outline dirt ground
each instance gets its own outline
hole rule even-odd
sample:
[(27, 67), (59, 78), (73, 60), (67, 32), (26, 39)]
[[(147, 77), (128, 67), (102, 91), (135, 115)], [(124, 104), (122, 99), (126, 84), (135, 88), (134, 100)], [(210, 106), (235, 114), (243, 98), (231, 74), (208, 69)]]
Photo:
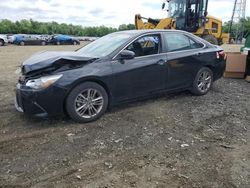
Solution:
[(221, 79), (214, 84), (212, 91), (205, 96), (199, 97), (193, 96), (188, 92), (184, 92), (168, 95), (159, 96), (146, 100), (119, 106), (112, 109), (96, 122), (85, 124), (78, 124), (67, 118), (43, 120), (25, 116), (14, 109), (14, 90), (18, 75), (14, 72), (25, 58), (38, 51), (49, 50), (74, 50), (80, 46), (6, 46), (0, 48), (0, 187), (85, 187), (89, 188), (130, 187), (155, 188), (173, 187), (236, 188), (250, 188), (250, 85), (243, 80)]

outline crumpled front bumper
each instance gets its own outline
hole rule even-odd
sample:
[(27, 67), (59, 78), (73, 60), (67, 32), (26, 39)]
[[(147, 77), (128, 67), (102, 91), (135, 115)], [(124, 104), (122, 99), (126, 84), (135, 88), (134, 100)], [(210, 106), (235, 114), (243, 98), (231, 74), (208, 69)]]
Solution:
[(43, 90), (39, 90), (27, 89), (27, 87), (22, 85), (18, 83), (16, 87), (15, 107), (17, 111), (32, 115), (39, 117), (55, 116), (64, 114), (64, 100), (66, 96), (67, 90), (56, 86), (52, 86), (48, 88)]

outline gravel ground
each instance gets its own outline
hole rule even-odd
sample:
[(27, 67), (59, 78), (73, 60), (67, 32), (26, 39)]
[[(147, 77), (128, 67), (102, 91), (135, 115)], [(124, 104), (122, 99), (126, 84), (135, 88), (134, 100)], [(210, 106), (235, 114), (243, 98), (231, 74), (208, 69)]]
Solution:
[(22, 61), (37, 51), (48, 50), (74, 50), (80, 46), (6, 46), (0, 48), (0, 168), (0, 187), (118, 187), (141, 187), (145, 188), (160, 187), (209, 187), (246, 188), (250, 187), (250, 93), (250, 85), (243, 80), (221, 79), (214, 84), (212, 91), (205, 96), (200, 97), (192, 96), (188, 91), (169, 95), (163, 95), (145, 100), (123, 105), (113, 108), (98, 121), (86, 124), (78, 124), (67, 118), (45, 120), (28, 117), (15, 111), (13, 102), (15, 85), (18, 76), (15, 71)]

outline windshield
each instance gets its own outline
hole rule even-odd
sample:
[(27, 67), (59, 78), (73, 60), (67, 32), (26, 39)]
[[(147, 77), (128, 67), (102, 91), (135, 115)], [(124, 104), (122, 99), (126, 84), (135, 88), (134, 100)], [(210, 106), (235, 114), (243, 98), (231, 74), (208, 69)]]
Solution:
[(183, 17), (185, 16), (186, 6), (186, 0), (171, 0), (169, 3), (169, 17), (175, 18), (178, 17)]
[(108, 55), (115, 51), (117, 48), (124, 44), (128, 41), (128, 39), (132, 37), (130, 34), (126, 33), (113, 33), (102, 37), (91, 43), (78, 50), (76, 53), (83, 56), (97, 58), (103, 57)]

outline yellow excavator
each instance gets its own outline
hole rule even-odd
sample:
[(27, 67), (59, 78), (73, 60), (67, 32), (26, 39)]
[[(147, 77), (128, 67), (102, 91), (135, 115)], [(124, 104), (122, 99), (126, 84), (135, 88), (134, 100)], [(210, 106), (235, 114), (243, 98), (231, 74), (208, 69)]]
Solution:
[(208, 0), (168, 0), (162, 4), (162, 9), (168, 11), (168, 17), (163, 19), (155, 19), (142, 17), (140, 14), (135, 15), (135, 23), (136, 29), (174, 29), (183, 30), (194, 34), (208, 41), (213, 44), (217, 44), (228, 43), (230, 37), (229, 33), (222, 33), (222, 21), (219, 19), (208, 15), (207, 10), (208, 4)]

